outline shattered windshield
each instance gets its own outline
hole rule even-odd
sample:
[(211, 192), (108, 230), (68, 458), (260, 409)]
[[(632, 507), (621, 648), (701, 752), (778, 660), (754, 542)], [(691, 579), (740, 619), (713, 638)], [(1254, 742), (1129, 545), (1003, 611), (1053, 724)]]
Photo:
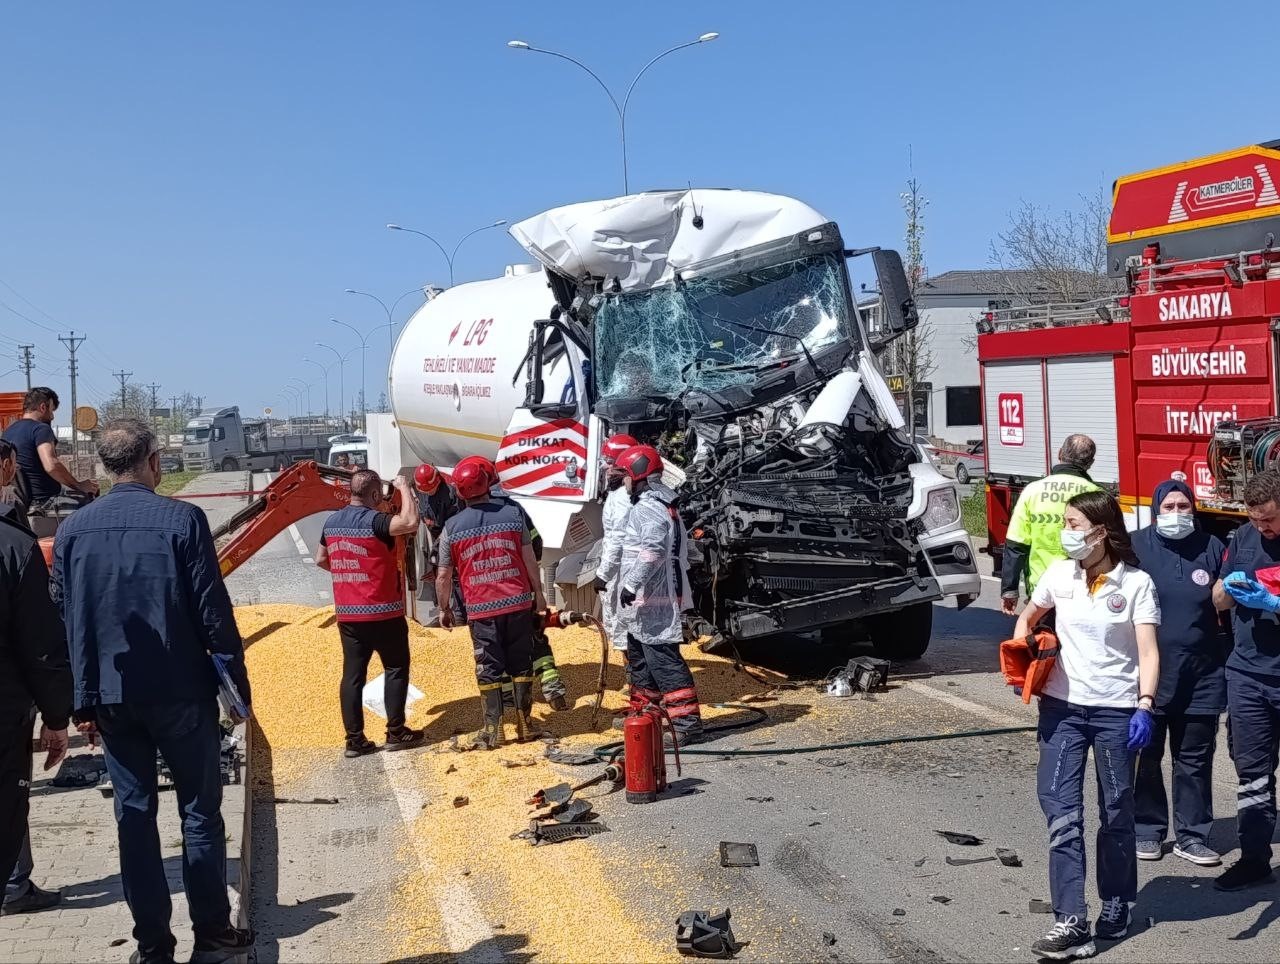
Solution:
[(749, 270), (733, 268), (731, 273), (680, 281), (670, 286), (608, 297), (594, 316), (595, 374), (600, 399), (628, 399), (654, 395), (676, 396), (687, 388), (710, 391), (754, 381), (761, 366), (815, 352), (852, 338), (842, 264), (835, 252)]

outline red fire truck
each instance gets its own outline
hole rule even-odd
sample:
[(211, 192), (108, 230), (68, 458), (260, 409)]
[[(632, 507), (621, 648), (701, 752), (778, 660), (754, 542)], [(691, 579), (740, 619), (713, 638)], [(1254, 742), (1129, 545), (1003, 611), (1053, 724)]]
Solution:
[(1149, 496), (1159, 481), (1172, 477), (1187, 481), (1214, 528), (1228, 533), (1244, 518), (1241, 490), (1250, 475), (1280, 461), (1280, 419), (1277, 406), (1280, 314), (1280, 141), (1273, 141), (1121, 178), (1115, 183), (1108, 237), (1108, 273), (1124, 280), (1126, 295), (1085, 305), (1049, 305), (988, 313), (978, 323), (987, 477), (988, 530), (997, 570), (1010, 512), (1023, 485), (1047, 472), (1065, 435), (1080, 431), (1096, 439), (1099, 453), (1091, 476), (1117, 494), (1131, 528), (1150, 522)]

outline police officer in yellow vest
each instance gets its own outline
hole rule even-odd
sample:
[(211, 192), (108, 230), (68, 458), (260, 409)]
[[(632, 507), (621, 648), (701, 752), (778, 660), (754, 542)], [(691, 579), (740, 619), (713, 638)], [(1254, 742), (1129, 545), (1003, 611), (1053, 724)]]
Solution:
[(1028, 484), (1020, 494), (1010, 519), (1003, 552), (1001, 587), (1003, 613), (1010, 615), (1016, 614), (1019, 597), (1019, 582), (1025, 578), (1027, 597), (1033, 592), (1042, 574), (1052, 562), (1067, 558), (1061, 546), (1060, 533), (1064, 526), (1064, 514), (1067, 501), (1078, 493), (1101, 488), (1087, 475), (1096, 455), (1096, 443), (1084, 434), (1072, 434), (1065, 439), (1060, 449), (1058, 463), (1053, 466), (1048, 476)]

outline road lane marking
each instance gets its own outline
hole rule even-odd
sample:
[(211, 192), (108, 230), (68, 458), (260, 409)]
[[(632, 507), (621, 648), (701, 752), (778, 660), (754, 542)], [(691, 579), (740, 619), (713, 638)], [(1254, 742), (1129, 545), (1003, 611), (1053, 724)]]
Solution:
[(905, 682), (904, 686), (913, 691), (949, 704), (964, 711), (1003, 726), (1018, 726), (1029, 725), (1029, 721), (1024, 717), (1015, 716), (946, 692), (928, 684), (914, 680)]
[(379, 754), (404, 825), (424, 876), (428, 882), (440, 882), (432, 891), (450, 953), (458, 960), (472, 964), (499, 964), (506, 959), (502, 949), (496, 942), (494, 931), (475, 896), (466, 884), (456, 879), (445, 879), (432, 857), (425, 835), (415, 833), (413, 828), (427, 801), (420, 789), (410, 754), (383, 753)]

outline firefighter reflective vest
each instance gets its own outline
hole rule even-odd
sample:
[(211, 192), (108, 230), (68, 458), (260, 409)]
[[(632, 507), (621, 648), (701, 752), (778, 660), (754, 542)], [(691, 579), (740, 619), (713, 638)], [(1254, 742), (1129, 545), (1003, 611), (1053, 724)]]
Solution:
[(386, 532), (386, 524), (378, 521), (389, 517), (367, 506), (348, 506), (333, 513), (325, 523), (322, 539), (328, 554), (336, 617), (339, 622), (366, 622), (404, 616), (404, 597), (394, 549), (394, 540), (375, 531), (375, 523)]

